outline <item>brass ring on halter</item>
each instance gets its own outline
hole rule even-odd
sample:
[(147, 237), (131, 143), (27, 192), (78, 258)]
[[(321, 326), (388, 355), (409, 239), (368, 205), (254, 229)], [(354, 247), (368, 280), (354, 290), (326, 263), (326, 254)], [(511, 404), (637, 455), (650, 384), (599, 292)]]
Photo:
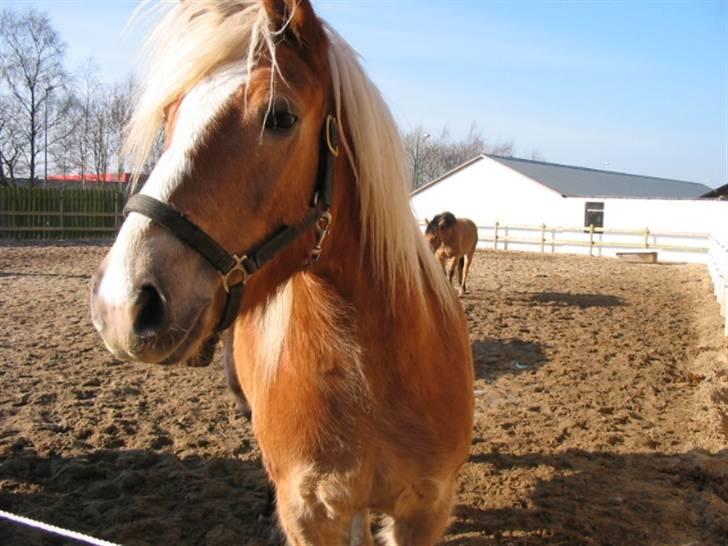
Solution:
[(322, 212), (317, 222), (317, 226), (319, 233), (323, 233), (328, 232), (332, 219), (331, 213), (327, 210)]
[[(235, 265), (225, 273), (220, 273), (226, 294), (230, 292), (230, 286), (234, 286), (238, 284), (246, 284), (248, 279), (250, 276), (244, 265), (248, 258), (246, 254), (241, 257), (234, 255), (231, 257), (235, 260)], [(230, 277), (237, 273), (241, 274), (239, 279), (233, 279), (234, 282), (230, 282)]]
[(309, 259), (309, 263), (313, 262), (314, 263), (318, 261), (321, 253), (323, 243), (329, 233), (332, 217), (331, 213), (327, 210), (322, 212), (316, 224), (317, 234), (317, 239), (313, 249), (310, 254)]
[(338, 157), (339, 152), (338, 141), (338, 131), (336, 118), (333, 115), (329, 114), (326, 120), (326, 137), (327, 145), (330, 151), (334, 157)]

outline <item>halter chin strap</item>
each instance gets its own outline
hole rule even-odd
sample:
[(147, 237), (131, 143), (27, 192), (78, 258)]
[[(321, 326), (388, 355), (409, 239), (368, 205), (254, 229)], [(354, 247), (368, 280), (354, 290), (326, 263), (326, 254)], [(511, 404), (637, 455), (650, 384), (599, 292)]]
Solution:
[(271, 259), (314, 225), (317, 227), (317, 239), (309, 260), (316, 261), (320, 254), (322, 244), (329, 231), (332, 217), (330, 211), (332, 205), (335, 161), (339, 150), (337, 121), (334, 113), (329, 113), (326, 118), (321, 134), (316, 189), (306, 217), (297, 226), (284, 226), (275, 234), (247, 252), (239, 254), (231, 254), (204, 231), (171, 206), (147, 195), (137, 194), (130, 196), (124, 208), (124, 215), (135, 212), (146, 216), (156, 223), (164, 227), (199, 254), (220, 273), (224, 290), (227, 295), (222, 317), (217, 327), (218, 332), (227, 329), (236, 318), (243, 296), (245, 285), (249, 277)]

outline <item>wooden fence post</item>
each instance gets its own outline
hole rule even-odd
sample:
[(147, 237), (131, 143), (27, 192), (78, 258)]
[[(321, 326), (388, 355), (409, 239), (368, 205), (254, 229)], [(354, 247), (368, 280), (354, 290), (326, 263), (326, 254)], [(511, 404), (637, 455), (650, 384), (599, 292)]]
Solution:
[(546, 226), (543, 222), (541, 226), (541, 230), (540, 249), (541, 253), (544, 253), (545, 241), (545, 232)]
[(593, 256), (594, 235), (594, 230), (595, 228), (593, 224), (590, 224), (589, 229), (589, 256)]
[(497, 250), (498, 248), (498, 234), (499, 222), (497, 221), (495, 222), (494, 233), (494, 249)]
[(644, 247), (645, 249), (649, 248), (649, 233), (650, 235), (649, 228), (647, 227), (645, 228), (644, 237)]
[(59, 207), (59, 230), (60, 238), (65, 238), (63, 229), (64, 227), (64, 198), (65, 190), (60, 190)]
[[(12, 198), (6, 202), (3, 208), (5, 210), (6, 208), (13, 211), (17, 211), (18, 209), (17, 203), (18, 199), (18, 194), (13, 187), (12, 192), (13, 190)], [(16, 214), (11, 214), (12, 224), (12, 228), (17, 228), (18, 223)], [(13, 233), (13, 236), (18, 237), (17, 232), (13, 230), (11, 233)], [(12, 208), (8, 207), (8, 202), (12, 203)]]
[(114, 192), (113, 206), (114, 220), (114, 228), (118, 231), (118, 197), (119, 197), (118, 193), (115, 189)]

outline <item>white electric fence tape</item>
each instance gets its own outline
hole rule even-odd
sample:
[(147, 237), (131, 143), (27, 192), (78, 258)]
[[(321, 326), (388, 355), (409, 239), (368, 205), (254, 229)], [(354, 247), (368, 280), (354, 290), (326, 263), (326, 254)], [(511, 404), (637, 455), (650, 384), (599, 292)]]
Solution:
[(102, 540), (80, 533), (68, 530), (52, 525), (41, 522), (25, 517), (16, 515), (6, 511), (0, 510), (0, 517), (5, 519), (50, 533), (56, 534), (68, 538), (96, 546), (119, 546), (121, 545)]

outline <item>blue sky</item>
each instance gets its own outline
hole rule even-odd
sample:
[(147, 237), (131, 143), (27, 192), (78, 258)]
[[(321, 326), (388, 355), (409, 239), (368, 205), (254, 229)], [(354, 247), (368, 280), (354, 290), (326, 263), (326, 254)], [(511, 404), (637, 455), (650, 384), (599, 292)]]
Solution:
[[(528, 158), (534, 150), (548, 161), (689, 180), (716, 186), (728, 182), (728, 0), (634, 1), (320, 0), (313, 5), (362, 55), (368, 71), (382, 91), (404, 131), (420, 125), (435, 136), (446, 126), (453, 138), (462, 137), (474, 122), (489, 141), (513, 140), (517, 154)], [(136, 1), (1, 0), (0, 5), (14, 9), (30, 6), (46, 11), (67, 45), (68, 67), (79, 67), (87, 57), (95, 58), (104, 80), (120, 79), (133, 69), (133, 58), (143, 36), (140, 31), (123, 32)]]

